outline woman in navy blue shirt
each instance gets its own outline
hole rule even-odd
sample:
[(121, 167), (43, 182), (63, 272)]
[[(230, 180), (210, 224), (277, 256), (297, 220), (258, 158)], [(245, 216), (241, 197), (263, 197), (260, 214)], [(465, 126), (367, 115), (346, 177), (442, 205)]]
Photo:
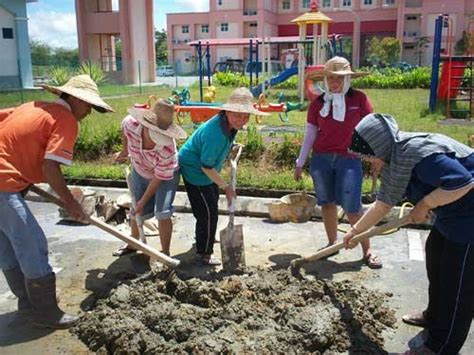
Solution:
[(350, 150), (360, 154), (372, 164), (372, 169), (381, 174), (381, 187), (375, 203), (343, 238), (347, 247), (351, 248), (355, 246), (351, 241), (353, 236), (367, 230), (381, 220), (402, 198), (406, 198), (416, 206), (410, 214), (413, 222), (420, 222), (427, 219), (432, 211), (435, 217), (434, 223), (426, 242), (426, 265), (429, 284), (429, 301), (426, 309), (419, 314), (403, 316), (404, 322), (427, 328), (427, 337), (422, 347), (410, 351), (411, 354), (455, 354), (460, 351), (469, 332), (474, 308), (474, 150), (444, 135), (428, 133), (411, 133), (400, 131), (396, 122), (390, 115), (372, 114), (367, 116), (356, 126)]

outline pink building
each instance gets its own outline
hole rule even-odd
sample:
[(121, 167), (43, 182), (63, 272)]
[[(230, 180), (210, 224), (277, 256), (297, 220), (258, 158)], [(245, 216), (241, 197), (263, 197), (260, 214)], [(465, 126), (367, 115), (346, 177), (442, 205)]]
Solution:
[[(155, 82), (155, 41), (153, 27), (153, 0), (119, 0), (117, 9), (113, 7), (112, 0), (75, 0), (80, 58), (81, 62), (90, 61), (99, 65), (107, 72), (109, 79), (123, 83), (134, 84), (140, 82)], [(116, 63), (116, 41), (120, 41), (122, 50), (121, 61)]]
[[(396, 37), (401, 40), (403, 60), (416, 64), (418, 58), (416, 46), (417, 38), (425, 36), (433, 40), (435, 19), (440, 13), (449, 14), (453, 21), (453, 43), (461, 38), (463, 30), (467, 30), (470, 14), (474, 13), (474, 0), (319, 0), (320, 10), (335, 21), (329, 27), (329, 33), (338, 33), (353, 38), (354, 50), (360, 49), (360, 61), (365, 60), (366, 42), (374, 36), (388, 37)], [(275, 36), (298, 36), (298, 27), (289, 21), (310, 9), (311, 0), (209, 0), (209, 12), (201, 13), (189, 13), (167, 14), (167, 22), (169, 57), (169, 63), (177, 62), (178, 71), (185, 72), (194, 70), (195, 49), (187, 44), (191, 41), (210, 38), (245, 38)], [(243, 46), (218, 46), (211, 49), (212, 64), (227, 59), (248, 59), (248, 49)], [(421, 63), (425, 65), (431, 62), (432, 43), (428, 45), (421, 58)]]

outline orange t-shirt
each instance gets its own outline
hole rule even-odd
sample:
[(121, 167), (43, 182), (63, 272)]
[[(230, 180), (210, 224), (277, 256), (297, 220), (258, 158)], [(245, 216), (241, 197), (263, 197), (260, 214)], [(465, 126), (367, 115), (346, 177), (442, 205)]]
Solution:
[(78, 122), (69, 110), (62, 104), (46, 102), (29, 102), (9, 111), (3, 109), (0, 113), (9, 112), (5, 117), (0, 116), (0, 191), (11, 192), (19, 192), (31, 184), (44, 182), (43, 169), (43, 163), (45, 159), (54, 160), (67, 165), (72, 164), (73, 150), (78, 134)]
[(8, 108), (6, 109), (1, 109), (0, 112), (0, 122), (7, 118), (14, 110), (14, 108)]

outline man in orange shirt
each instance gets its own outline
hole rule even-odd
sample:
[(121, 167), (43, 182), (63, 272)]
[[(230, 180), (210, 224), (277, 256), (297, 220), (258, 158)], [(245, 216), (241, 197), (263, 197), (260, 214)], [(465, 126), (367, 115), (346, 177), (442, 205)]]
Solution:
[(87, 74), (71, 78), (65, 85), (59, 87), (43, 86), (47, 90), (61, 97), (54, 102), (30, 102), (15, 108), (0, 111), (0, 266), (11, 290), (18, 298), (18, 310), (32, 312), (34, 324), (59, 329), (68, 327), (77, 321), (79, 317), (64, 313), (58, 306), (56, 298), (56, 278), (48, 259), (48, 249), (46, 237), (27, 205), (23, 197), (30, 185), (41, 182), (47, 182), (61, 199), (70, 215), (78, 220), (87, 220), (79, 203), (75, 200), (67, 186), (60, 165), (71, 164), (80, 121), (90, 114), (92, 107), (103, 114), (114, 110), (100, 98), (97, 85)]

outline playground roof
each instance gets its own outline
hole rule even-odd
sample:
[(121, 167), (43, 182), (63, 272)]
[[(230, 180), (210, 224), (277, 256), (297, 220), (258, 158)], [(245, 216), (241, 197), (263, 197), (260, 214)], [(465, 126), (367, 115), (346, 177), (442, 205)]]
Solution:
[(295, 19), (291, 20), (292, 23), (303, 24), (315, 24), (322, 23), (333, 22), (333, 20), (321, 12), (319, 11), (312, 11), (303, 14)]
[(248, 45), (252, 40), (254, 44), (255, 43), (262, 43), (264, 38), (266, 43), (278, 44), (293, 43), (299, 43), (312, 41), (311, 35), (306, 41), (301, 41), (298, 36), (287, 36), (283, 37), (269, 37), (261, 38), (263, 37), (245, 38), (225, 38), (203, 39), (197, 40), (187, 43), (192, 46), (198, 46), (199, 42), (203, 45), (208, 46), (237, 45)]

